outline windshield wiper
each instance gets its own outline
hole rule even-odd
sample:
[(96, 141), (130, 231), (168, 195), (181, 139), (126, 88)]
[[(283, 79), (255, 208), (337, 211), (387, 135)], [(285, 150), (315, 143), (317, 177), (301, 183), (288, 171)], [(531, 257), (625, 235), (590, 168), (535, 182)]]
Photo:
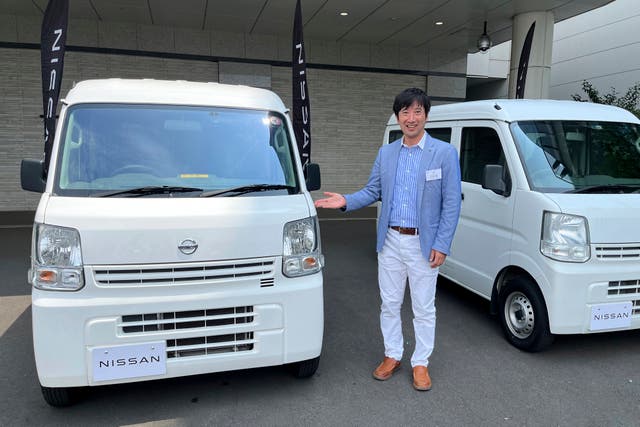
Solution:
[(111, 191), (95, 194), (96, 197), (109, 197), (119, 195), (132, 195), (136, 197), (140, 197), (148, 195), (161, 194), (182, 193), (189, 192), (204, 191), (200, 188), (175, 186), (145, 186), (136, 188), (115, 191)]
[(634, 193), (640, 191), (640, 184), (606, 184), (604, 185), (597, 185), (587, 186), (572, 190), (568, 191), (568, 193)]
[(284, 189), (291, 190), (295, 190), (295, 187), (286, 185), (276, 184), (253, 184), (255, 185), (250, 185), (218, 190), (207, 191), (200, 194), (200, 197), (214, 197), (227, 194), (233, 193), (232, 196), (235, 196), (248, 193), (275, 190)]

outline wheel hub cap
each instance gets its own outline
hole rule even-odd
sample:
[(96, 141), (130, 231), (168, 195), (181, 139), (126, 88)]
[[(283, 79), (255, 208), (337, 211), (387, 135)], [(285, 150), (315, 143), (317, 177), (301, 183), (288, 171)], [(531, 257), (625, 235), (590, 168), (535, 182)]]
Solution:
[(517, 338), (524, 339), (530, 336), (533, 331), (535, 323), (535, 319), (532, 305), (527, 296), (519, 292), (514, 292), (509, 296), (505, 305), (505, 319), (510, 330)]

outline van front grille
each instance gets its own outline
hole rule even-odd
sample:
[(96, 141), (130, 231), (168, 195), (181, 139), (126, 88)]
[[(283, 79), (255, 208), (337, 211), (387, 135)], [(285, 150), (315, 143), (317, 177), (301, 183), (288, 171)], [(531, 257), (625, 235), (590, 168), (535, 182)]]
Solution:
[(166, 341), (167, 345), (167, 358), (179, 358), (210, 355), (214, 354), (243, 352), (253, 350), (255, 342), (253, 332), (239, 333), (220, 335), (197, 337), (178, 339), (170, 339)]
[(633, 305), (632, 310), (632, 316), (640, 316), (640, 279), (636, 280), (610, 281), (608, 285), (608, 296), (613, 297), (618, 301), (623, 299), (628, 301), (630, 298)]
[(634, 243), (635, 244), (604, 245), (596, 246), (595, 251), (596, 257), (601, 260), (610, 261), (617, 261), (636, 260), (640, 259), (640, 244)]
[(244, 280), (251, 278), (261, 279), (274, 277), (274, 258), (269, 259), (262, 259), (240, 260), (221, 262), (146, 265), (142, 266), (123, 265), (95, 267), (93, 272), (95, 280), (98, 286), (117, 287), (130, 287), (158, 285), (171, 285), (226, 282)]
[(191, 329), (206, 328), (219, 326), (238, 325), (245, 325), (253, 322), (255, 314), (253, 306), (239, 306), (239, 307), (173, 312), (139, 314), (122, 316), (119, 325), (123, 333), (139, 333)]
[(628, 295), (635, 294), (640, 296), (640, 280), (626, 280), (622, 281), (610, 281), (608, 285), (608, 295)]

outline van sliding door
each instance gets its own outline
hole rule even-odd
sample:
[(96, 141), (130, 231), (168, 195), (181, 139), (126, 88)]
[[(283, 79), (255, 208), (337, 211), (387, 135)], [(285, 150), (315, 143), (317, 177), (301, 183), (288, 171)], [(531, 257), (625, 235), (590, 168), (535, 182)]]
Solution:
[(509, 189), (511, 180), (508, 162), (501, 142), (500, 129), (495, 123), (478, 121), (471, 126), (462, 128), (460, 143), (460, 162), (462, 177), (462, 189), (463, 197), (460, 219), (453, 243), (451, 254), (447, 261), (448, 266), (445, 275), (458, 282), (485, 296), (490, 298), (493, 282), (499, 270), (505, 265), (509, 265), (508, 259), (511, 247), (512, 223), (515, 194), (508, 192), (502, 195), (482, 187), (483, 172), (486, 165), (499, 165), (503, 166), (505, 180)]

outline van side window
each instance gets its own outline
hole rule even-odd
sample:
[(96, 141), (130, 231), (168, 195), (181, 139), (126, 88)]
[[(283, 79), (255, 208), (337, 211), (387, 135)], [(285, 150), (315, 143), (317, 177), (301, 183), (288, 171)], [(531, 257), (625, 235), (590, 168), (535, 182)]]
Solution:
[(432, 137), (443, 141), (449, 143), (451, 142), (451, 139), (452, 129), (448, 127), (444, 128), (431, 128), (427, 129), (427, 133)]
[[(452, 129), (447, 127), (448, 128), (432, 128), (426, 129), (427, 133), (432, 137), (443, 141), (449, 143), (451, 142)], [(401, 138), (403, 135), (401, 130), (391, 130), (388, 139), (387, 143), (391, 143)]]
[(462, 178), (462, 181), (471, 183), (482, 184), (482, 177), (485, 165), (494, 164), (501, 165), (507, 167), (504, 153), (501, 146), (499, 137), (494, 129), (486, 127), (469, 127), (462, 130), (460, 162)]
[(389, 134), (388, 140), (387, 143), (389, 144), (401, 138), (403, 135), (401, 130), (391, 130)]

